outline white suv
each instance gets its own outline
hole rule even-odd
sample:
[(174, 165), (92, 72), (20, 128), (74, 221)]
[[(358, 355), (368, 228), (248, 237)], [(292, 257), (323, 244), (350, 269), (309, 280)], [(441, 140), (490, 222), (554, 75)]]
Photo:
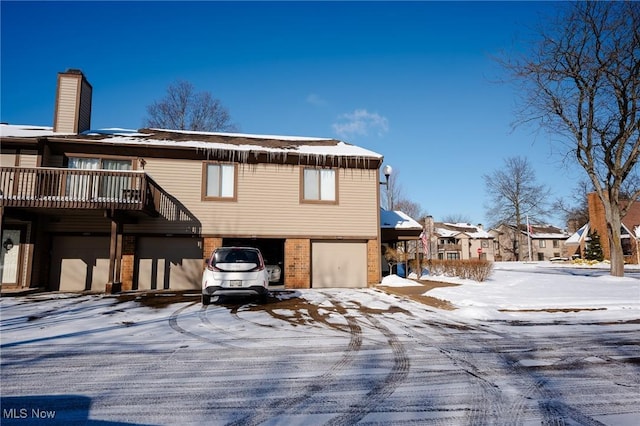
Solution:
[(228, 295), (232, 296), (247, 295), (256, 295), (266, 299), (268, 295), (269, 273), (266, 269), (262, 255), (259, 249), (247, 247), (222, 247), (213, 251), (202, 276), (202, 305), (210, 304), (212, 296)]

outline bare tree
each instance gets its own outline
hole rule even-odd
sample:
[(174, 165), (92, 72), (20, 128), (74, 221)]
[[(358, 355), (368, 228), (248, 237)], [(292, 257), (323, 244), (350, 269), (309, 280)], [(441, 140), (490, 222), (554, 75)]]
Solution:
[[(527, 217), (531, 217), (535, 222), (542, 222), (547, 214), (547, 201), (550, 195), (550, 190), (544, 185), (537, 184), (534, 171), (526, 158), (522, 157), (511, 157), (504, 160), (504, 168), (496, 170), (490, 174), (483, 176), (490, 201), (487, 211), (487, 217), (493, 218), (492, 227), (502, 223), (515, 226), (516, 230), (520, 230), (525, 222)], [(521, 232), (516, 232), (518, 246), (521, 246)]]
[(403, 188), (399, 180), (400, 171), (395, 168), (389, 178), (387, 185), (384, 189), (381, 196), (381, 205), (386, 209), (395, 210), (399, 210), (405, 213), (414, 219), (419, 221), (425, 218), (428, 214), (422, 207), (421, 205), (409, 199), (405, 196)]
[(389, 177), (387, 184), (384, 188), (384, 190), (381, 195), (381, 204), (385, 209), (390, 210), (396, 210), (397, 208), (398, 202), (404, 198), (402, 185), (399, 180), (400, 171), (394, 168), (392, 173)]
[(397, 202), (394, 202), (394, 209), (399, 210), (405, 213), (412, 218), (418, 221), (422, 221), (423, 218), (427, 216), (427, 212), (423, 210), (420, 204), (417, 203), (404, 198), (400, 198)]
[(585, 224), (589, 222), (588, 193), (593, 192), (593, 187), (589, 180), (580, 180), (568, 199), (563, 198), (559, 198), (554, 201), (552, 205), (553, 209), (562, 213), (570, 233), (573, 233)]
[(455, 224), (456, 223), (471, 223), (471, 219), (467, 215), (461, 214), (448, 214), (442, 218), (442, 222)]
[(236, 126), (232, 123), (228, 110), (209, 92), (196, 92), (193, 85), (186, 81), (179, 80), (168, 86), (166, 96), (162, 99), (153, 103), (147, 107), (148, 117), (143, 124), (148, 127), (181, 130), (208, 131), (237, 131)]
[[(519, 122), (535, 122), (550, 133), (561, 138), (564, 143), (566, 158), (574, 158), (585, 171), (604, 206), (611, 257), (611, 276), (624, 276), (624, 260), (621, 241), (621, 219), (640, 195), (640, 188), (637, 184), (637, 167), (640, 145), (640, 3), (626, 1), (622, 2), (579, 2), (565, 3), (566, 11), (548, 22), (539, 32), (539, 37), (522, 56), (502, 61), (520, 86), (523, 102)], [(631, 176), (635, 188), (624, 187)]]

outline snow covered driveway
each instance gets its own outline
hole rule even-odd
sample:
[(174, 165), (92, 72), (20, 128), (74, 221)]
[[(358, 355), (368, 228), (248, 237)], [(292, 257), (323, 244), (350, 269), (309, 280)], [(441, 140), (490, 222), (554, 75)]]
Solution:
[(551, 321), (521, 319), (473, 321), (374, 289), (352, 290), (276, 291), (267, 303), (258, 305), (250, 301), (234, 300), (203, 307), (196, 293), (111, 296), (46, 295), (1, 299), (1, 340), (2, 424), (217, 424), (255, 425), (366, 424), (544, 424), (616, 425), (635, 424), (640, 415), (640, 338), (637, 311), (630, 311), (628, 319), (602, 322), (552, 314)]

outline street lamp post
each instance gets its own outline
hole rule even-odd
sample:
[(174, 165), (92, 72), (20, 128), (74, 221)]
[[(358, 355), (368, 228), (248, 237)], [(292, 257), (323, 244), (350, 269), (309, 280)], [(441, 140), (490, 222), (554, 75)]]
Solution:
[(389, 180), (393, 170), (391, 166), (390, 165), (386, 165), (383, 169), (383, 173), (385, 176), (385, 182), (380, 184), (384, 184), (386, 186), (387, 202), (387, 206), (389, 211), (393, 211), (393, 203), (391, 191), (389, 183)]

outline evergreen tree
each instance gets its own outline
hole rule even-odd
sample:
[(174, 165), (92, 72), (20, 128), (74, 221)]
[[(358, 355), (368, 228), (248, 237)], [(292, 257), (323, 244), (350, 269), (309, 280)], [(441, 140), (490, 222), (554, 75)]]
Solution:
[(600, 240), (600, 236), (595, 229), (594, 231), (589, 233), (590, 240), (585, 250), (585, 259), (590, 260), (602, 261), (604, 258), (602, 247)]

